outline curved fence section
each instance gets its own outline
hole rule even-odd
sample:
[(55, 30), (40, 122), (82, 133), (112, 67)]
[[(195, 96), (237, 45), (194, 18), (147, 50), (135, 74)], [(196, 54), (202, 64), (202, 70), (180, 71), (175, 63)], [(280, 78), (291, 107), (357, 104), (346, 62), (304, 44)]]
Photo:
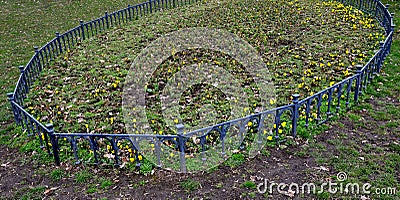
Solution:
[[(43, 124), (24, 109), (24, 100), (27, 96), (32, 85), (36, 79), (40, 77), (41, 71), (58, 55), (72, 48), (78, 43), (114, 26), (118, 26), (145, 15), (162, 10), (190, 4), (198, 0), (149, 0), (149, 1), (122, 9), (111, 13), (107, 13), (103, 16), (88, 22), (81, 21), (78, 26), (62, 34), (56, 32), (56, 37), (40, 48), (35, 47), (35, 52), (27, 65), (19, 67), (21, 73), (14, 91), (8, 95), (15, 121), (19, 125), (31, 136), (38, 139), (42, 148), (54, 157), (56, 165), (60, 165), (60, 141), (66, 141), (70, 146), (77, 162), (79, 164), (78, 143), (83, 141), (87, 143), (96, 164), (100, 163), (99, 156), (101, 149), (99, 145), (100, 141), (106, 141), (111, 145), (107, 145), (113, 154), (108, 156), (115, 159), (115, 164), (120, 166), (121, 141), (125, 142), (138, 168), (141, 164), (141, 156), (138, 152), (142, 150), (140, 141), (146, 140), (151, 142), (155, 155), (155, 159), (158, 166), (166, 166), (162, 161), (163, 153), (161, 144), (167, 142), (171, 148), (178, 152), (178, 162), (174, 165), (178, 171), (187, 172), (185, 151), (190, 138), (198, 145), (201, 156), (201, 162), (206, 163), (210, 155), (206, 153), (208, 146), (206, 138), (212, 134), (217, 135), (219, 142), (217, 153), (225, 156), (227, 135), (234, 135), (238, 138), (240, 149), (244, 149), (246, 136), (249, 131), (253, 132), (256, 144), (261, 145), (267, 140), (273, 140), (278, 144), (284, 140), (286, 136), (296, 137), (300, 126), (307, 128), (312, 125), (318, 125), (325, 122), (334, 115), (339, 113), (341, 109), (347, 109), (350, 104), (356, 103), (360, 96), (366, 89), (375, 75), (379, 73), (386, 57), (390, 51), (394, 30), (393, 15), (388, 10), (388, 5), (383, 5), (379, 0), (337, 0), (343, 4), (350, 5), (375, 17), (386, 31), (386, 39), (380, 43), (380, 48), (364, 66), (359, 65), (355, 74), (311, 96), (302, 99), (296, 94), (292, 95), (293, 103), (241, 118), (225, 122), (186, 133), (182, 124), (177, 125), (177, 135), (111, 134), (76, 133), (56, 133), (52, 124)], [(289, 134), (284, 135), (280, 129), (286, 127)]]

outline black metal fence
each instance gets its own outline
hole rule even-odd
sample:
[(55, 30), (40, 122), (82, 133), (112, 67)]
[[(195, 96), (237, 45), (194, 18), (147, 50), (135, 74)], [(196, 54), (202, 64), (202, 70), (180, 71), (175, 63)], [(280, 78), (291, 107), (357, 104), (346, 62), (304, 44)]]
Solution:
[[(86, 141), (94, 158), (94, 163), (100, 163), (99, 153), (101, 149), (99, 143), (108, 142), (107, 148), (111, 150), (116, 165), (121, 164), (121, 142), (127, 145), (137, 167), (141, 164), (141, 156), (139, 152), (144, 150), (140, 144), (142, 140), (150, 143), (155, 156), (154, 160), (158, 166), (166, 166), (184, 172), (188, 171), (187, 159), (185, 155), (187, 141), (192, 138), (196, 141), (200, 148), (200, 158), (196, 162), (202, 164), (213, 161), (209, 157), (226, 155), (226, 140), (228, 133), (237, 137), (240, 148), (244, 148), (242, 144), (249, 129), (255, 130), (255, 142), (259, 145), (263, 144), (266, 140), (270, 140), (265, 133), (273, 133), (273, 139), (279, 144), (282, 140), (282, 135), (279, 130), (282, 125), (281, 121), (284, 114), (289, 117), (290, 125), (290, 134), (296, 138), (301, 112), (305, 123), (301, 125), (307, 127), (312, 123), (319, 125), (344, 108), (348, 108), (350, 103), (356, 103), (359, 97), (374, 77), (380, 70), (386, 57), (390, 51), (394, 30), (393, 15), (388, 10), (388, 5), (383, 5), (379, 0), (339, 0), (342, 4), (350, 5), (375, 17), (386, 31), (386, 39), (380, 43), (380, 48), (364, 66), (357, 66), (356, 74), (341, 81), (313, 95), (299, 100), (299, 95), (293, 94), (293, 104), (283, 106), (251, 115), (246, 117), (229, 121), (187, 133), (183, 132), (183, 125), (177, 125), (177, 135), (135, 134), (105, 134), (83, 133), (56, 133), (52, 124), (43, 124), (25, 110), (24, 101), (34, 81), (39, 78), (41, 72), (56, 56), (73, 47), (80, 41), (89, 38), (114, 26), (122, 24), (147, 14), (192, 3), (198, 0), (149, 0), (149, 1), (122, 9), (111, 13), (106, 12), (104, 16), (88, 22), (80, 21), (80, 25), (62, 34), (56, 33), (56, 37), (40, 48), (35, 47), (35, 52), (27, 65), (19, 67), (21, 73), (14, 92), (7, 94), (10, 101), (15, 122), (23, 128), (31, 136), (37, 137), (42, 147), (54, 157), (56, 165), (60, 165), (60, 143), (63, 139), (69, 144), (75, 156), (76, 162), (79, 163), (77, 142)], [(219, 155), (211, 155), (205, 152), (209, 149), (206, 138), (212, 133), (218, 135), (219, 143), (218, 150), (212, 152)], [(177, 158), (167, 163), (162, 155), (168, 151), (163, 151), (162, 146), (167, 141), (178, 153)], [(272, 125), (266, 121), (273, 121)]]

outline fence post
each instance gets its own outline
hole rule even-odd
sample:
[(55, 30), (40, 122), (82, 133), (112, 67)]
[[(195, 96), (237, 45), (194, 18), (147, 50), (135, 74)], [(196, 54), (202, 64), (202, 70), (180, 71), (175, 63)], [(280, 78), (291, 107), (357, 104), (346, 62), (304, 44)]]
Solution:
[(14, 93), (7, 93), (7, 96), (9, 99), (11, 106), (14, 117), (15, 122), (18, 124), (19, 124), (19, 119), (18, 121), (19, 117), (17, 115), (17, 113), (14, 106), (12, 102), (16, 101), (15, 100), (14, 97)]
[(43, 59), (40, 54), (39, 51), (39, 47), (38, 46), (34, 46), (34, 50), (36, 55), (37, 55), (38, 59), (38, 64), (37, 62), (38, 65), (38, 69), (40, 73), (42, 70), (41, 57)]
[(152, 13), (152, 0), (149, 0), (150, 9), (150, 13)]
[(381, 41), (379, 44), (380, 46), (380, 54), (377, 56), (379, 57), (378, 60), (379, 58), (378, 63), (378, 73), (380, 73), (381, 68), (383, 61), (385, 52), (384, 51), (384, 42)]
[(108, 13), (106, 10), (105, 15), (106, 22), (107, 28), (108, 30), (109, 28), (109, 24), (108, 17)]
[(83, 20), (80, 20), (80, 25), (82, 33), (82, 37), (84, 41), (85, 40), (85, 36), (84, 29)]
[(362, 93), (362, 89), (361, 85), (362, 77), (362, 70), (363, 66), (361, 65), (357, 65), (356, 67), (357, 71), (356, 72), (358, 76), (357, 77), (356, 84), (356, 88), (354, 98), (355, 104), (358, 100), (358, 98)]
[[(299, 106), (298, 104), (300, 95), (298, 94), (292, 94), (293, 99), (292, 101), (294, 105), (293, 107), (292, 124), (292, 133), (293, 137), (296, 137), (297, 131), (297, 122), (299, 115)], [(277, 126), (278, 128), (278, 123)]]
[(61, 43), (60, 38), (60, 33), (58, 32), (55, 33), (57, 39), (59, 50), (60, 55), (62, 52), (63, 52)]
[(186, 173), (186, 168), (185, 151), (185, 142), (183, 134), (184, 129), (184, 125), (180, 124), (177, 124), (176, 126), (178, 138), (179, 139), (178, 144), (180, 155), (180, 164), (181, 172)]
[(59, 152), (58, 143), (55, 137), (54, 133), (54, 129), (53, 124), (47, 124), (45, 125), (48, 132), (47, 133), (50, 138), (50, 140), (53, 152), (54, 159), (57, 166), (60, 166), (60, 161)]
[(132, 21), (131, 9), (131, 5), (129, 3), (128, 6), (128, 12), (129, 20)]
[(25, 92), (22, 96), (25, 98), (26, 97), (26, 93), (28, 93), (28, 91), (29, 87), (28, 89), (27, 79), (25, 73), (24, 66), (19, 66), (19, 68), (22, 80), (23, 87), (25, 88)]

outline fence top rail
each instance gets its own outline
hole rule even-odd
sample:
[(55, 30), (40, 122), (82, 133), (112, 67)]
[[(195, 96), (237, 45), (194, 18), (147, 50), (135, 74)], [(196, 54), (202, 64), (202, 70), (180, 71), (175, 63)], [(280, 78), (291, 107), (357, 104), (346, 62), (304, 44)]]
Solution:
[(40, 122), (33, 116), (24, 109), (17, 103), (13, 101), (11, 103), (19, 110), (22, 112), (32, 120), (33, 120), (35, 124), (36, 124), (46, 131), (46, 132), (50, 132), (50, 130), (44, 125)]

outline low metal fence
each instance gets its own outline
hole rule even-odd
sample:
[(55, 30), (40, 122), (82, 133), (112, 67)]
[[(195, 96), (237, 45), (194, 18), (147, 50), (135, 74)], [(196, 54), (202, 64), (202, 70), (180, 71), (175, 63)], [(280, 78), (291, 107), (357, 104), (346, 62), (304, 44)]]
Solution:
[[(173, 149), (179, 152), (177, 161), (178, 171), (187, 172), (187, 166), (185, 152), (187, 141), (192, 138), (198, 141), (197, 143), (200, 147), (201, 162), (207, 162), (207, 137), (212, 133), (218, 135), (219, 143), (217, 153), (224, 156), (226, 152), (225, 142), (229, 132), (234, 130), (239, 142), (240, 149), (244, 148), (243, 142), (249, 129), (255, 130), (256, 143), (261, 146), (267, 139), (265, 132), (273, 133), (273, 139), (279, 144), (286, 137), (279, 132), (283, 115), (290, 116), (284, 119), (290, 122), (290, 133), (292, 137), (296, 137), (299, 125), (307, 127), (312, 123), (318, 125), (327, 121), (332, 116), (349, 107), (349, 103), (356, 103), (360, 96), (366, 89), (375, 75), (379, 73), (386, 57), (390, 51), (394, 30), (393, 16), (388, 9), (388, 5), (384, 5), (378, 0), (337, 0), (343, 4), (352, 6), (375, 17), (386, 31), (386, 39), (380, 43), (380, 48), (364, 66), (359, 65), (355, 74), (311, 96), (302, 99), (296, 94), (292, 94), (293, 102), (290, 104), (211, 126), (185, 133), (181, 124), (177, 125), (177, 135), (139, 134), (64, 133), (56, 133), (52, 124), (43, 124), (25, 110), (24, 101), (34, 81), (39, 78), (43, 68), (49, 65), (56, 56), (73, 47), (78, 43), (110, 28), (138, 18), (147, 14), (196, 2), (198, 0), (151, 0), (133, 6), (129, 5), (125, 8), (111, 13), (107, 13), (103, 16), (88, 22), (81, 21), (78, 26), (62, 34), (56, 32), (56, 37), (40, 48), (35, 46), (35, 52), (26, 66), (20, 66), (20, 77), (13, 92), (7, 94), (10, 101), (15, 122), (27, 131), (28, 135), (38, 138), (41, 147), (54, 157), (56, 165), (60, 165), (60, 141), (65, 140), (69, 143), (78, 164), (79, 162), (77, 142), (87, 141), (94, 158), (94, 163), (99, 163), (99, 141), (103, 140), (110, 143), (109, 147), (117, 165), (121, 165), (120, 150), (120, 142), (125, 141), (132, 151), (137, 168), (141, 166), (140, 152), (141, 148), (140, 141), (150, 141), (154, 149), (155, 160), (158, 166), (164, 166), (161, 144), (167, 141)], [(304, 118), (299, 117), (301, 112)], [(302, 125), (298, 121), (303, 121)]]

